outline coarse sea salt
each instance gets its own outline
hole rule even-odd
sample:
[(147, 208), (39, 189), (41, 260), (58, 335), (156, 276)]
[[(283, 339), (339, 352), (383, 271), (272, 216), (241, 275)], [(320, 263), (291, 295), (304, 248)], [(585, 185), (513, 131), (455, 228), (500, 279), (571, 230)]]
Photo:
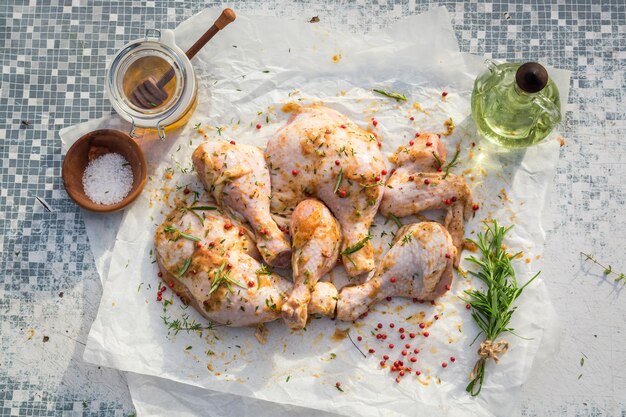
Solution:
[(83, 186), (85, 193), (91, 201), (98, 204), (109, 205), (115, 204), (121, 201), (127, 196), (131, 189), (133, 184), (133, 173), (129, 163), (122, 155), (115, 153), (108, 153), (90, 161), (85, 170), (83, 176)]

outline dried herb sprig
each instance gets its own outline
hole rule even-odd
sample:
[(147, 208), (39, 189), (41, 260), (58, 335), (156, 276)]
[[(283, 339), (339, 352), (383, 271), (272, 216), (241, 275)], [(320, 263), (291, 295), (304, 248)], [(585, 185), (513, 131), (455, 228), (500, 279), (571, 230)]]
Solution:
[(611, 265), (607, 266), (604, 265), (597, 260), (595, 258), (593, 255), (582, 252), (579, 253), (584, 256), (586, 261), (590, 261), (603, 269), (603, 274), (608, 277), (608, 276), (613, 275), (615, 276), (614, 281), (619, 283), (626, 284), (626, 274), (614, 271)]
[(532, 277), (527, 283), (519, 287), (511, 261), (516, 258), (518, 254), (511, 255), (507, 253), (503, 245), (503, 240), (506, 234), (513, 226), (501, 227), (495, 220), (486, 224), (486, 231), (478, 234), (478, 241), (472, 241), (478, 248), (482, 256), (481, 260), (471, 255), (467, 260), (480, 267), (477, 272), (469, 271), (470, 274), (484, 282), (487, 288), (483, 291), (477, 290), (465, 290), (466, 297), (465, 302), (471, 306), (473, 319), (481, 330), (477, 337), (484, 333), (485, 338), (478, 351), (480, 358), (476, 363), (470, 375), (470, 381), (465, 390), (475, 397), (480, 393), (484, 378), (486, 359), (493, 359), (497, 364), (500, 355), (506, 353), (508, 346), (508, 342), (501, 340), (497, 340), (501, 333), (508, 332), (513, 333), (513, 329), (509, 327), (509, 323), (516, 308), (513, 304), (523, 291), (539, 274)]
[(189, 320), (189, 316), (186, 312), (182, 312), (181, 319), (171, 319), (167, 314), (167, 306), (173, 303), (167, 300), (163, 300), (163, 312), (162, 319), (166, 327), (176, 335), (181, 331), (192, 332), (200, 332), (204, 330), (212, 330), (214, 327), (213, 323), (209, 322), (207, 325), (203, 325), (197, 322), (193, 319)]
[(377, 93), (396, 100), (397, 101), (407, 101), (407, 97), (403, 94), (395, 92), (389, 92), (379, 89), (373, 89), (373, 91)]

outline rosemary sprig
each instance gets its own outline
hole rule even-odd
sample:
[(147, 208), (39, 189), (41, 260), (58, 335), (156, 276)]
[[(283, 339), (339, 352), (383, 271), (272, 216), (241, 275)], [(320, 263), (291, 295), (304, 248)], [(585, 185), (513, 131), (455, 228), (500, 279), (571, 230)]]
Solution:
[(343, 178), (343, 168), (340, 168), (337, 179), (334, 189), (333, 193), (335, 194), (337, 193)]
[(177, 233), (181, 236), (189, 240), (196, 242), (201, 241), (201, 239), (200, 238), (183, 232), (177, 229), (177, 228), (173, 226), (169, 226), (164, 229), (165, 232), (172, 233)]
[(371, 234), (368, 233), (365, 237), (355, 244), (347, 248), (340, 253), (343, 255), (349, 255), (354, 253), (358, 251), (364, 247), (367, 242), (371, 239)]
[(220, 285), (225, 284), (230, 292), (233, 293), (232, 289), (231, 284), (238, 286), (245, 289), (246, 287), (242, 284), (234, 280), (230, 277), (228, 273), (224, 273), (224, 270), (227, 263), (225, 260), (217, 270), (211, 282), (211, 287), (209, 293), (210, 296)]
[(613, 270), (611, 265), (607, 266), (603, 265), (599, 261), (595, 259), (593, 255), (582, 252), (579, 253), (584, 256), (586, 261), (590, 261), (603, 269), (603, 274), (606, 276), (615, 275), (614, 282), (620, 282), (626, 285), (626, 275)]
[(389, 92), (379, 89), (373, 89), (373, 91), (377, 93), (396, 100), (397, 101), (407, 101), (407, 97), (405, 95), (395, 92)]
[(505, 353), (508, 348), (508, 343), (502, 340), (495, 342), (500, 334), (506, 332), (513, 333), (513, 329), (508, 326), (516, 307), (512, 305), (525, 289), (539, 274), (534, 275), (524, 286), (519, 287), (511, 261), (519, 254), (511, 255), (503, 248), (503, 240), (506, 234), (512, 227), (500, 227), (495, 220), (490, 223), (486, 223), (486, 232), (478, 234), (478, 241), (472, 241), (479, 249), (483, 259), (472, 256), (466, 259), (480, 268), (477, 272), (469, 271), (470, 274), (484, 282), (487, 287), (485, 291), (475, 290), (465, 290), (466, 297), (465, 302), (471, 306), (473, 319), (482, 331), (475, 337), (485, 334), (485, 340), (481, 344), (479, 352), (480, 358), (477, 362), (470, 376), (470, 381), (465, 390), (475, 397), (480, 393), (483, 383), (486, 360), (491, 358), (497, 363), (499, 354)]

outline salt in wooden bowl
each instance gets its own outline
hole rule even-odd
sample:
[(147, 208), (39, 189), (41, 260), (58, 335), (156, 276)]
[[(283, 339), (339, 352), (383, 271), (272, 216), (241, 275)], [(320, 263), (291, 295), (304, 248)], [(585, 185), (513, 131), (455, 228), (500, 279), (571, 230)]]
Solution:
[[(62, 167), (62, 177), (65, 188), (71, 199), (82, 208), (93, 212), (106, 213), (114, 212), (125, 208), (139, 196), (145, 185), (147, 174), (147, 166), (144, 154), (140, 147), (128, 134), (113, 129), (101, 129), (86, 134), (76, 141), (69, 149), (64, 159)], [(108, 205), (95, 203), (86, 195), (83, 185), (83, 175), (89, 162), (107, 153), (116, 153), (124, 157), (129, 163), (133, 173), (133, 184), (127, 196), (117, 203)]]

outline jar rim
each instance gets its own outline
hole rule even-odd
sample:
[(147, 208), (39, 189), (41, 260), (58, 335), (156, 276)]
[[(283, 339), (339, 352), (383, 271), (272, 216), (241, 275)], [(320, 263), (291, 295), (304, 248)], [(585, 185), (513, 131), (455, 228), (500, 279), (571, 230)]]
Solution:
[[(185, 53), (173, 42), (173, 32), (165, 29), (163, 32), (157, 31), (158, 37), (137, 39), (126, 44), (113, 58), (107, 70), (105, 86), (108, 97), (116, 112), (123, 118), (138, 127), (161, 129), (175, 122), (182, 117), (195, 100), (196, 88), (196, 81), (192, 65)], [(167, 101), (166, 105), (151, 109), (140, 108), (132, 103), (123, 89), (123, 82), (126, 72), (133, 63), (147, 56), (153, 56), (163, 59), (174, 71), (176, 83), (174, 93)]]

